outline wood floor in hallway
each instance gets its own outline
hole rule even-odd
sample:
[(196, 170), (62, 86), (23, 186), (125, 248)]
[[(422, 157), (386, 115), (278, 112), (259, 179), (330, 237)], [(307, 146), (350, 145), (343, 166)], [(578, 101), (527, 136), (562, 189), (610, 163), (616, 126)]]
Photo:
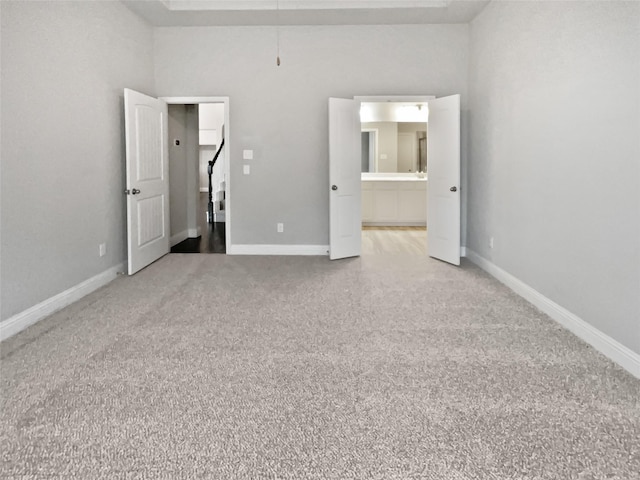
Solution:
[(200, 192), (199, 197), (198, 210), (197, 214), (198, 224), (201, 232), (201, 236), (194, 238), (189, 238), (177, 244), (171, 248), (171, 253), (226, 253), (225, 226), (225, 222), (216, 222), (210, 225), (207, 221), (208, 192)]

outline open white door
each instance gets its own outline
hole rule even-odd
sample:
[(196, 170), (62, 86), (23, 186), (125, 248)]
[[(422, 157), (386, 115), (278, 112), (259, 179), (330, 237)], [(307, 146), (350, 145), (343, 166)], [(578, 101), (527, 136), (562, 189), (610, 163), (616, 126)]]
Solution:
[(330, 192), (330, 238), (329, 255), (331, 260), (361, 255), (361, 250), (361, 152), (361, 140), (359, 110), (359, 103), (354, 100), (334, 98), (329, 98), (329, 170)]
[(165, 102), (125, 88), (126, 183), (127, 207), (128, 272), (130, 276), (169, 252), (169, 210), (168, 145), (167, 120), (168, 108)]
[(457, 265), (460, 265), (460, 94), (429, 101), (428, 133), (427, 144), (428, 177), (427, 222), (428, 252), (429, 256)]

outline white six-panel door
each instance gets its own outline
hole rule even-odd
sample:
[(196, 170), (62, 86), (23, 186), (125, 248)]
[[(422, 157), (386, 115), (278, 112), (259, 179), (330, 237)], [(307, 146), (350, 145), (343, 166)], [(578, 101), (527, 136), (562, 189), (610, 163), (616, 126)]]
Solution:
[(167, 104), (161, 100), (125, 88), (126, 183), (127, 209), (128, 275), (133, 274), (169, 252), (169, 202)]
[(329, 255), (331, 260), (336, 259), (357, 256), (361, 254), (361, 152), (361, 140), (359, 110), (359, 103), (354, 100), (334, 98), (329, 98), (329, 150), (330, 240)]
[(428, 175), (427, 202), (427, 246), (429, 256), (457, 265), (460, 265), (460, 94), (429, 101), (428, 135), (427, 142)]

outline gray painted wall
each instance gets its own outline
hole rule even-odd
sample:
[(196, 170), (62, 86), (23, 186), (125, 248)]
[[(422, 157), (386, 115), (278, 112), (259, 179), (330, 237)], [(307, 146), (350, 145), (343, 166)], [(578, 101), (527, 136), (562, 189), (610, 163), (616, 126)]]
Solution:
[[(123, 91), (126, 86), (150, 94), (155, 94), (152, 60), (153, 30), (119, 2), (17, 2), (1, 1), (1, 131), (2, 174), (1, 179), (1, 253), (0, 282), (3, 320), (125, 261), (125, 234)], [(107, 242), (107, 256), (99, 258), (98, 245)]]
[[(187, 158), (186, 109), (186, 105), (168, 105), (169, 162), (170, 208), (170, 235), (172, 236), (185, 232), (183, 240), (187, 237), (186, 232), (188, 228), (187, 217), (187, 171), (188, 167)], [(175, 140), (179, 140), (181, 145), (175, 146)]]
[[(328, 244), (328, 98), (332, 96), (351, 98), (355, 95), (408, 95), (431, 94), (439, 96), (461, 93), (465, 109), (468, 72), (468, 25), (403, 26), (320, 26), (286, 27), (281, 28), (280, 55), (283, 65), (276, 67), (276, 29), (272, 27), (164, 27), (155, 30), (155, 59), (158, 94), (162, 96), (217, 95), (230, 97), (232, 244)], [(242, 175), (242, 149), (254, 149), (250, 176)], [(285, 222), (285, 233), (276, 233), (276, 222)]]
[(197, 219), (199, 195), (199, 109), (198, 105), (185, 105), (186, 117), (186, 153), (187, 169), (186, 173), (187, 203), (187, 222), (189, 230), (189, 236), (193, 238), (197, 238), (198, 219)]
[[(471, 23), (470, 47), (470, 115), (468, 247), (634, 351), (640, 353), (640, 144), (640, 3), (634, 2), (509, 2), (493, 2)], [(489, 249), (489, 236), (495, 237), (495, 248)]]

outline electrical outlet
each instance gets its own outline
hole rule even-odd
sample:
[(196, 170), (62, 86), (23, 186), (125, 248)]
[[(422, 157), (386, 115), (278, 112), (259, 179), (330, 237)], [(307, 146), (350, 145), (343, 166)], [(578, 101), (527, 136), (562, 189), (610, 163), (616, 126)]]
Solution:
[(493, 249), (494, 247), (494, 238), (492, 235), (489, 240), (489, 248)]
[(99, 256), (102, 257), (106, 255), (106, 243), (103, 243), (99, 245)]
[(277, 223), (277, 232), (279, 233), (283, 233), (284, 231), (284, 224), (282, 223)]

